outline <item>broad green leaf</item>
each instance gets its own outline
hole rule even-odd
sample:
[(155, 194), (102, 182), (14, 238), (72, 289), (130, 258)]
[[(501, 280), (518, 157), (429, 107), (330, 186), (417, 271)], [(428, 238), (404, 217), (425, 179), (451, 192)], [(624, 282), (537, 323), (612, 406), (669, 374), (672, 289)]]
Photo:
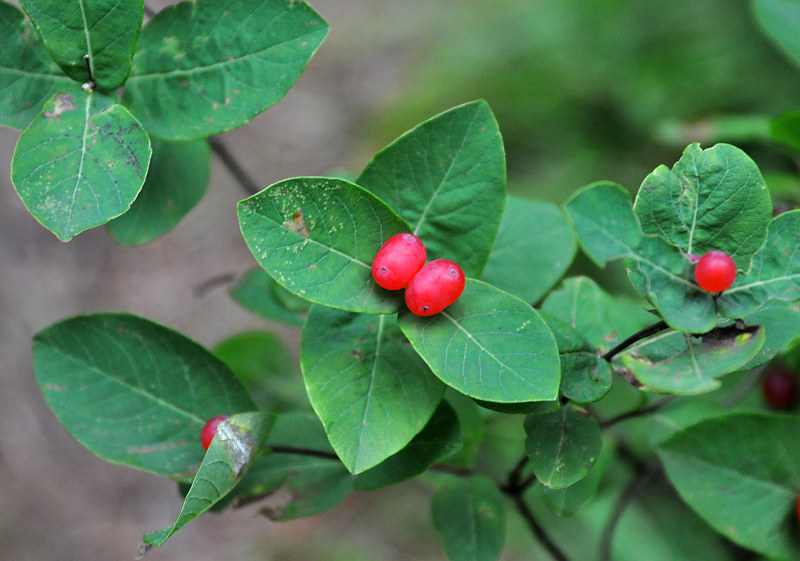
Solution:
[[(790, 147), (796, 150), (800, 150), (800, 111), (794, 110), (780, 115), (772, 120), (770, 124), (772, 140)], [(773, 181), (771, 180), (768, 183), (771, 189)], [(797, 52), (800, 53), (800, 48)], [(794, 196), (797, 196), (795, 191)], [(796, 191), (796, 189), (791, 190)]]
[(145, 319), (127, 314), (102, 313), (66, 319), (39, 332), (33, 340), (34, 375), (46, 401), (65, 428), (83, 445), (102, 459), (185, 481), (193, 476), (203, 457), (199, 436), (204, 423), (212, 417), (256, 409), (254, 403), (231, 371), (203, 347), (174, 331)]
[(221, 422), (218, 426), (216, 434), (194, 478), (178, 517), (173, 526), (145, 535), (144, 542), (153, 545), (160, 546), (177, 531), (215, 505), (231, 491), (257, 456), (263, 451), (263, 445), (275, 420), (275, 414), (266, 412), (236, 414)]
[(20, 0), (21, 5), (41, 34), (45, 44), (55, 60), (68, 76), (79, 82), (89, 82), (89, 76), (84, 56), (88, 55), (94, 83), (103, 90), (111, 90), (121, 85), (127, 78), (143, 19), (143, 2), (139, 0), (81, 0), (70, 2), (55, 0)]
[(503, 547), (505, 536), (505, 502), (502, 494), (490, 479), (482, 476), (473, 476), (452, 481), (437, 491), (432, 500), (431, 508), (434, 525), (442, 538), (447, 555), (451, 561), (491, 561), (498, 558)]
[(36, 220), (51, 231), (62, 241), (67, 241), (80, 232), (104, 223), (128, 210), (144, 183), (151, 155), (149, 138), (142, 127), (125, 108), (100, 93), (87, 94), (78, 87), (58, 93), (45, 104), (43, 109), (20, 137), (12, 159), (11, 176), (20, 198)]
[(594, 418), (584, 411), (568, 404), (550, 412), (530, 415), (525, 420), (525, 428), (527, 435), (525, 446), (533, 471), (540, 482), (549, 488), (565, 488), (585, 477), (599, 456), (602, 444), (600, 428)]
[(771, 40), (778, 47), (796, 64), (800, 65), (800, 4), (795, 0), (755, 0), (753, 3), (756, 19)]
[(328, 178), (292, 178), (275, 184), (238, 204), (239, 223), (245, 240), (256, 261), (281, 285), (302, 298), (328, 306), (355, 312), (374, 313), (394, 313), (402, 305), (402, 293), (388, 291), (379, 287), (372, 278), (371, 263), (382, 244), (392, 235), (408, 230), (404, 222), (381, 201), (360, 187), (343, 180)]
[(301, 365), (308, 395), (313, 408), (322, 421), (332, 446), (346, 467), (353, 473), (360, 473), (380, 463), (406, 446), (426, 425), (442, 398), (444, 388), (404, 338), (393, 315), (375, 316), (345, 312), (314, 305), (304, 327), (301, 342)]
[(456, 453), (462, 448), (463, 442), (458, 418), (454, 410), (447, 402), (442, 401), (425, 428), (403, 449), (380, 464), (358, 475), (354, 480), (355, 488), (359, 490), (371, 490), (390, 485), (413, 477), (423, 472), (436, 463), (443, 460)]
[(718, 301), (721, 313), (730, 318), (737, 318), (745, 316), (757, 310), (769, 300), (773, 299), (788, 302), (800, 301), (800, 210), (794, 210), (780, 215), (773, 220), (770, 226), (767, 241), (754, 258), (752, 267), (748, 273), (739, 275), (731, 288), (722, 293)]
[(522, 300), (480, 281), (468, 279), (462, 296), (453, 304), (437, 315), (423, 318), (404, 310), (400, 314), (400, 327), (416, 350), (440, 379), (458, 391), (476, 399), (501, 403), (514, 403), (534, 401), (551, 401), (557, 398), (560, 378), (558, 350), (551, 332), (536, 310)]
[(761, 308), (752, 314), (745, 316), (744, 321), (749, 324), (763, 326), (765, 331), (765, 341), (753, 359), (740, 368), (744, 371), (765, 364), (785, 349), (800, 336), (800, 302), (785, 302), (778, 300), (770, 300)]
[(565, 272), (574, 258), (577, 246), (571, 226), (559, 209), (555, 205), (508, 196), (498, 232), (481, 279), (519, 297), (528, 302), (537, 302)]
[(669, 330), (633, 344), (614, 359), (613, 365), (629, 379), (633, 378), (647, 390), (681, 394), (703, 393), (719, 387), (718, 377), (736, 371), (752, 359), (764, 343), (765, 337), (764, 328), (757, 326), (742, 326), (732, 325), (728, 327), (719, 327), (702, 335), (696, 336)]
[(691, 144), (685, 150), (682, 157), (671, 169), (663, 164), (645, 178), (636, 197), (634, 207), (644, 234), (657, 235), (687, 254), (702, 255), (712, 250), (723, 250), (735, 260), (739, 269), (748, 271), (753, 256), (763, 244), (772, 214), (771, 199), (758, 167), (743, 151), (729, 144), (719, 144), (703, 151), (698, 144)]
[(261, 499), (268, 499), (283, 487), (287, 490), (288, 499), (277, 498), (261, 509), (260, 513), (277, 522), (316, 515), (335, 507), (353, 491), (353, 477), (335, 457), (318, 418), (309, 413), (293, 412), (279, 415), (266, 443), (273, 451), (258, 458), (233, 491), (235, 497), (234, 504), (238, 506)]
[(797, 436), (800, 432), (800, 417), (754, 414), (734, 414), (706, 420), (688, 427), (660, 445), (659, 454), (670, 480), (686, 503), (716, 530), (736, 543), (775, 559), (787, 560), (800, 558), (800, 537), (797, 532), (797, 503), (800, 486), (800, 448), (797, 444)]
[(172, 229), (202, 199), (207, 187), (210, 170), (210, 150), (207, 143), (202, 141), (181, 143), (156, 140), (152, 142), (153, 153), (147, 177), (140, 193), (128, 211), (124, 214), (108, 223), (107, 228), (118, 243), (125, 245), (136, 245), (148, 242)]
[(5, 2), (0, 2), (0, 35), (3, 39), (3, 47), (0, 51), (0, 124), (17, 129), (23, 129), (28, 126), (41, 109), (44, 103), (58, 91), (74, 85), (73, 81), (67, 77), (55, 63), (44, 46), (38, 33), (19, 9)]
[(612, 329), (608, 308), (608, 295), (597, 285), (595, 281), (587, 277), (580, 276), (567, 279), (556, 289), (549, 294), (542, 304), (541, 310), (556, 319), (574, 329), (576, 333), (598, 348), (606, 343)]
[(170, 140), (186, 140), (202, 138), (238, 127), (281, 99), (297, 79), (328, 32), (328, 24), (303, 0), (267, 0), (260, 2), (243, 2), (235, 0), (198, 0), (194, 2), (183, 2), (160, 11), (142, 31), (124, 95), (125, 103), (153, 135)]
[[(284, 291), (293, 298), (298, 298), (279, 285), (261, 268), (254, 268), (244, 275), (243, 280), (229, 291), (231, 297), (239, 303), (244, 308), (265, 318), (295, 326), (302, 326), (305, 320), (305, 311), (296, 311), (287, 307), (284, 303), (285, 301), (279, 294)], [(306, 300), (306, 305), (311, 305)]]
[(424, 240), (429, 259), (446, 258), (458, 262), (468, 277), (478, 277), (487, 262), (503, 213), (506, 186), (504, 149), (496, 120), (485, 101), (476, 101), (449, 110), (426, 121), (402, 136), (382, 151), (369, 163), (356, 182), (383, 200), (411, 225), (412, 232)]

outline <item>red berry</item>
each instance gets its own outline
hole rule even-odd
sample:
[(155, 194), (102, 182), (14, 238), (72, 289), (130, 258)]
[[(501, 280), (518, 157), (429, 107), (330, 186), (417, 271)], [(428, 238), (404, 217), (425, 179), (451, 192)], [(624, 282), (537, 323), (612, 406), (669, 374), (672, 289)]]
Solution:
[(207, 451), (215, 435), (220, 422), (228, 418), (227, 416), (218, 416), (209, 420), (203, 427), (201, 431), (201, 442), (204, 447)]
[(762, 391), (765, 401), (772, 409), (785, 410), (793, 409), (798, 401), (798, 383), (797, 378), (794, 373), (784, 368), (776, 368), (768, 372), (762, 382)]
[(798, 516), (798, 520), (800, 521), (800, 496), (798, 496), (797, 512)]
[(700, 258), (695, 268), (695, 278), (699, 287), (708, 292), (718, 293), (724, 291), (732, 285), (736, 277), (737, 273), (736, 263), (729, 255), (722, 251), (714, 250), (707, 253)]
[(389, 290), (398, 290), (404, 288), (425, 263), (426, 257), (426, 251), (422, 242), (418, 237), (410, 233), (400, 233), (389, 238), (378, 251), (372, 263), (372, 275), (379, 286)]
[(461, 268), (454, 262), (442, 259), (438, 259), (428, 263), (417, 273), (408, 285), (405, 294), (405, 300), (410, 312), (420, 316), (430, 316), (440, 312), (459, 298), (465, 288), (465, 277)]

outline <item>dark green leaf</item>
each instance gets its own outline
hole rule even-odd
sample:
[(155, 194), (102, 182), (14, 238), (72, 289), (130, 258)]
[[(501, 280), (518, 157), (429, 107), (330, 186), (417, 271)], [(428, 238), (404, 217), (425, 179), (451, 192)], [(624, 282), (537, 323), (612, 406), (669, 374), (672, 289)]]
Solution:
[(763, 365), (785, 349), (800, 336), (800, 302), (785, 302), (778, 300), (770, 300), (756, 312), (745, 317), (744, 321), (749, 324), (763, 326), (765, 331), (765, 341), (754, 358), (740, 369), (747, 370)]
[(603, 478), (604, 471), (611, 461), (613, 454), (613, 446), (603, 446), (597, 461), (587, 475), (575, 483), (567, 487), (557, 489), (538, 484), (536, 488), (550, 509), (560, 515), (573, 515), (585, 504), (589, 502), (596, 494)]
[[(771, 136), (772, 140), (790, 147), (796, 150), (800, 150), (800, 111), (795, 110), (787, 113), (782, 114), (772, 120), (770, 124), (771, 128)], [(770, 189), (772, 187), (770, 180)]]
[(114, 238), (122, 245), (136, 245), (148, 242), (172, 229), (203, 197), (208, 183), (210, 168), (210, 150), (206, 142), (202, 141), (179, 143), (156, 140), (152, 144), (153, 154), (146, 180), (139, 195), (129, 210), (121, 216), (108, 223), (107, 227)]
[(328, 178), (294, 178), (277, 183), (238, 204), (239, 221), (244, 238), (257, 262), (281, 285), (302, 298), (328, 306), (355, 312), (376, 313), (394, 313), (402, 304), (402, 293), (384, 290), (373, 281), (371, 263), (382, 244), (392, 235), (408, 230), (404, 222), (378, 199), (358, 186), (343, 180)]
[(670, 480), (686, 503), (719, 532), (738, 544), (776, 559), (787, 560), (800, 558), (800, 538), (798, 534), (796, 510), (800, 485), (800, 448), (797, 444), (797, 436), (800, 432), (800, 417), (754, 414), (735, 414), (706, 420), (688, 427), (660, 445), (659, 454)]
[(60, 69), (51, 58), (38, 33), (19, 9), (5, 2), (0, 2), (0, 37), (3, 37), (3, 47), (0, 51), (0, 125), (24, 130), (41, 110), (43, 104), (60, 89), (68, 88), (74, 84)]
[(459, 451), (463, 444), (461, 430), (458, 418), (454, 410), (448, 403), (443, 401), (439, 406), (425, 428), (402, 450), (375, 467), (360, 474), (354, 480), (355, 488), (361, 490), (371, 490), (390, 485), (418, 475), (436, 463), (445, 459)]
[(434, 376), (404, 338), (393, 315), (378, 316), (350, 313), (314, 305), (303, 330), (301, 345), (301, 365), (307, 391), (313, 408), (322, 421), (332, 446), (347, 468), (354, 473), (359, 473), (377, 465), (403, 448), (419, 433), (430, 419), (443, 395), (444, 387)]
[(763, 244), (772, 213), (770, 196), (757, 165), (741, 150), (729, 144), (719, 144), (703, 151), (698, 144), (691, 144), (685, 150), (682, 157), (672, 169), (662, 164), (644, 180), (637, 195), (634, 207), (644, 233), (659, 236), (686, 254), (702, 255), (712, 250), (723, 250), (735, 260), (740, 270), (748, 270), (753, 256)]
[(204, 423), (211, 417), (256, 409), (254, 404), (232, 372), (209, 352), (186, 337), (148, 320), (127, 314), (105, 313), (71, 318), (48, 327), (34, 337), (34, 375), (46, 401), (66, 429), (89, 450), (105, 460), (149, 471), (184, 481), (192, 477), (203, 457), (199, 436)]
[(437, 315), (423, 318), (404, 310), (400, 315), (400, 326), (416, 350), (441, 380), (458, 391), (477, 399), (500, 403), (513, 402), (546, 401), (556, 400), (560, 378), (558, 351), (552, 334), (537, 312), (527, 303), (486, 283), (468, 279), (463, 295), (453, 304)]
[(508, 196), (501, 224), (481, 279), (532, 303), (538, 301), (564, 273), (573, 260), (577, 247), (571, 226), (558, 208), (550, 204)]
[(126, 109), (99, 93), (87, 94), (78, 87), (57, 94), (46, 103), (42, 111), (20, 137), (13, 157), (11, 175), (20, 198), (34, 217), (63, 241), (67, 241), (80, 232), (104, 223), (128, 210), (144, 183), (151, 155), (150, 141), (144, 130)]
[(756, 18), (768, 37), (796, 64), (800, 65), (800, 22), (800, 4), (795, 0), (755, 0), (753, 4), (755, 11)]
[(300, 313), (287, 308), (277, 296), (278, 292), (287, 290), (277, 284), (262, 268), (255, 268), (248, 272), (240, 283), (230, 290), (230, 294), (242, 307), (267, 319), (273, 320), (295, 326), (302, 326), (305, 320), (305, 313)]
[(160, 546), (177, 531), (216, 504), (231, 491), (257, 456), (263, 451), (263, 444), (275, 420), (275, 414), (266, 412), (236, 414), (221, 422), (186, 496), (180, 513), (173, 526), (144, 536), (145, 543)]
[(434, 117), (408, 132), (378, 154), (355, 181), (383, 200), (411, 225), (413, 233), (423, 239), (430, 259), (447, 258), (459, 263), (467, 276), (477, 277), (486, 263), (499, 226), (505, 201), (505, 155), (497, 123), (486, 101), (476, 101), (455, 108)]
[(550, 488), (562, 488), (570, 486), (584, 477), (592, 467), (599, 456), (602, 444), (601, 431), (595, 419), (582, 410), (572, 405), (565, 405), (555, 411), (530, 415), (525, 419), (525, 428), (527, 435), (525, 446), (533, 471), (540, 482)]
[(505, 538), (505, 505), (503, 496), (491, 480), (480, 475), (451, 481), (448, 485), (439, 489), (434, 496), (431, 506), (434, 525), (442, 538), (447, 556), (453, 561), (491, 561), (499, 557)]
[(329, 25), (302, 0), (268, 0), (260, 2), (243, 2), (235, 0), (199, 0), (170, 6), (157, 14), (142, 31), (130, 76), (125, 87), (125, 102), (153, 135), (170, 140), (198, 139), (238, 127), (282, 98), (299, 76), (327, 33)]
[(52, 56), (67, 75), (79, 82), (90, 82), (84, 55), (88, 55), (94, 83), (101, 89), (111, 90), (121, 85), (127, 78), (143, 19), (143, 2), (139, 0), (79, 0), (75, 2), (65, 2), (57, 0), (20, 0), (21, 5), (40, 32), (44, 41)]

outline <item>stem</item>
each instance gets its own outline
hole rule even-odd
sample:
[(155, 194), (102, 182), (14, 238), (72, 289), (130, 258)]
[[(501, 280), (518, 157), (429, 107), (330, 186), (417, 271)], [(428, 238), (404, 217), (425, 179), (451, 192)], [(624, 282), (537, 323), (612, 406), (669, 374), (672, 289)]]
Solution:
[(148, 18), (152, 18), (156, 13), (155, 11), (146, 4), (144, 4), (144, 13)]
[(606, 420), (598, 422), (601, 429), (606, 429), (618, 423), (628, 419), (646, 415), (657, 410), (677, 396), (675, 395), (670, 395), (647, 405), (634, 410), (623, 413)]
[(211, 148), (214, 153), (228, 170), (240, 186), (247, 192), (252, 195), (262, 190), (253, 179), (241, 166), (222, 141), (215, 137), (209, 137), (207, 140)]
[(609, 362), (618, 354), (634, 343), (669, 328), (667, 324), (662, 320), (635, 333), (617, 345), (601, 357), (608, 362)]
[(339, 460), (338, 456), (334, 453), (307, 448), (289, 446), (273, 445), (269, 445), (268, 448), (274, 452), (277, 453), (293, 454), (332, 460)]

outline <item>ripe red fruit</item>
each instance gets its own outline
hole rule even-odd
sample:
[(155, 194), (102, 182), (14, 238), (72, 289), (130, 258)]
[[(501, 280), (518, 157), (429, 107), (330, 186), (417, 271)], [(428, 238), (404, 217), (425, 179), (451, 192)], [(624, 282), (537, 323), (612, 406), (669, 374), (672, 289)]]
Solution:
[(798, 404), (798, 381), (796, 375), (788, 369), (779, 367), (769, 371), (762, 381), (762, 391), (765, 401), (771, 408), (781, 410), (787, 410), (792, 409)]
[(729, 255), (722, 251), (714, 250), (707, 253), (700, 258), (695, 268), (695, 278), (699, 287), (708, 292), (718, 293), (723, 291), (730, 287), (735, 280), (737, 273), (736, 263)]
[(201, 431), (201, 442), (204, 447), (207, 451), (215, 435), (220, 422), (228, 418), (227, 416), (219, 416), (211, 419), (204, 425)]
[(417, 273), (408, 285), (405, 294), (405, 301), (410, 311), (418, 316), (430, 316), (440, 312), (459, 298), (465, 288), (465, 276), (460, 266), (450, 260), (438, 259), (428, 263)]
[(418, 237), (410, 233), (400, 233), (389, 238), (378, 251), (372, 263), (372, 275), (379, 286), (389, 290), (398, 290), (404, 288), (425, 263), (426, 257), (426, 251), (422, 242)]

